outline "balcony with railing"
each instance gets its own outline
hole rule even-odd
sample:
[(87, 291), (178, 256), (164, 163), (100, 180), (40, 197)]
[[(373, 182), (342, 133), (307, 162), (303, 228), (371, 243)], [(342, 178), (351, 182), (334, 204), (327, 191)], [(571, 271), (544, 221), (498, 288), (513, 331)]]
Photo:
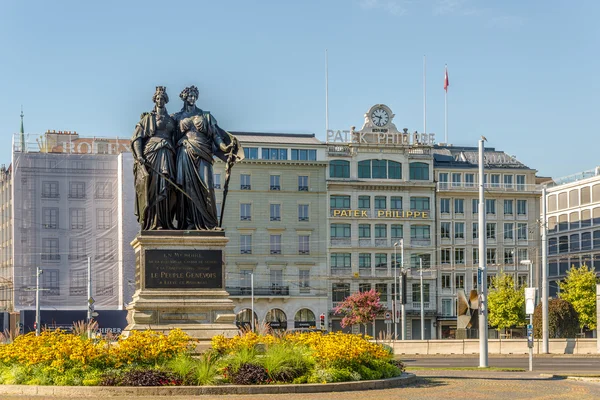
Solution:
[(431, 246), (431, 239), (419, 239), (411, 238), (410, 242), (411, 246), (416, 247), (424, 247)]
[[(289, 286), (273, 285), (271, 286), (262, 286), (254, 287), (254, 296), (265, 296), (269, 297), (274, 296), (289, 296)], [(252, 288), (249, 286), (242, 286), (240, 287), (226, 287), (226, 291), (232, 296), (252, 296)]]
[[(535, 184), (498, 183), (484, 183), (484, 188), (485, 190), (501, 192), (516, 192), (514, 193), (525, 192), (531, 193), (533, 192), (541, 192), (541, 185)], [(450, 191), (457, 190), (464, 191), (464, 190), (476, 192), (479, 190), (479, 183), (473, 182), (436, 182), (437, 191)]]
[(331, 242), (330, 243), (331, 247), (350, 247), (352, 246), (352, 242), (351, 238), (331, 238)]

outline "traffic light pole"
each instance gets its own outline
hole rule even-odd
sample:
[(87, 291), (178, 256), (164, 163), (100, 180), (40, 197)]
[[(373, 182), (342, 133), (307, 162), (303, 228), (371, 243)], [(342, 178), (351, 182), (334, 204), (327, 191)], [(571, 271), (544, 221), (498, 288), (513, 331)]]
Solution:
[(41, 328), (40, 307), (40, 276), (43, 272), (41, 268), (38, 265), (36, 273), (36, 307), (35, 324), (35, 328), (36, 336), (40, 335)]
[(91, 266), (91, 257), (88, 257), (87, 273), (88, 277), (87, 282), (88, 306), (87, 319), (87, 324), (88, 338), (91, 338), (91, 324), (93, 316), (92, 314), (94, 311), (94, 305), (93, 307), (94, 300), (92, 296), (92, 289)]

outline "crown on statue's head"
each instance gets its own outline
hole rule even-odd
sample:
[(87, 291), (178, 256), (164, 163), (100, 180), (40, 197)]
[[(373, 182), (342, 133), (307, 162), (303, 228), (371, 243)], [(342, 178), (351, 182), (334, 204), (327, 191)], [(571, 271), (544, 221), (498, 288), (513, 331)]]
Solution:
[(156, 89), (156, 93), (164, 93), (166, 91), (166, 87), (162, 86), (157, 86)]

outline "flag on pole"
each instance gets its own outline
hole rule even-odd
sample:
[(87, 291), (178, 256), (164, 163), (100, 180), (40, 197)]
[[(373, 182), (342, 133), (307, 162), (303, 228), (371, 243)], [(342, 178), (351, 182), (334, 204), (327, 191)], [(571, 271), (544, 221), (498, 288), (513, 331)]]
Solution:
[(446, 66), (445, 71), (444, 85), (444, 89), (447, 93), (448, 85), (449, 87), (449, 82), (447, 68)]

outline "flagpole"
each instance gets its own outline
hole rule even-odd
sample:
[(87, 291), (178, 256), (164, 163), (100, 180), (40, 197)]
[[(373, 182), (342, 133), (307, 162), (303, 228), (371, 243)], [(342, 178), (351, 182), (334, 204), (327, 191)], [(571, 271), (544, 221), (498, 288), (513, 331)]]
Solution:
[(426, 107), (427, 103), (426, 98), (426, 57), (424, 54), (423, 61), (423, 99), (424, 105), (423, 103), (424, 111), (423, 117), (424, 119), (424, 132), (422, 133), (426, 134), (427, 133), (426, 122)]
[(326, 48), (325, 52), (326, 60), (326, 108), (326, 136), (329, 129), (329, 118), (328, 99), (328, 52)]
[(448, 144), (448, 118), (447, 99), (447, 86), (448, 82), (447, 65), (445, 67), (445, 117), (445, 143)]

